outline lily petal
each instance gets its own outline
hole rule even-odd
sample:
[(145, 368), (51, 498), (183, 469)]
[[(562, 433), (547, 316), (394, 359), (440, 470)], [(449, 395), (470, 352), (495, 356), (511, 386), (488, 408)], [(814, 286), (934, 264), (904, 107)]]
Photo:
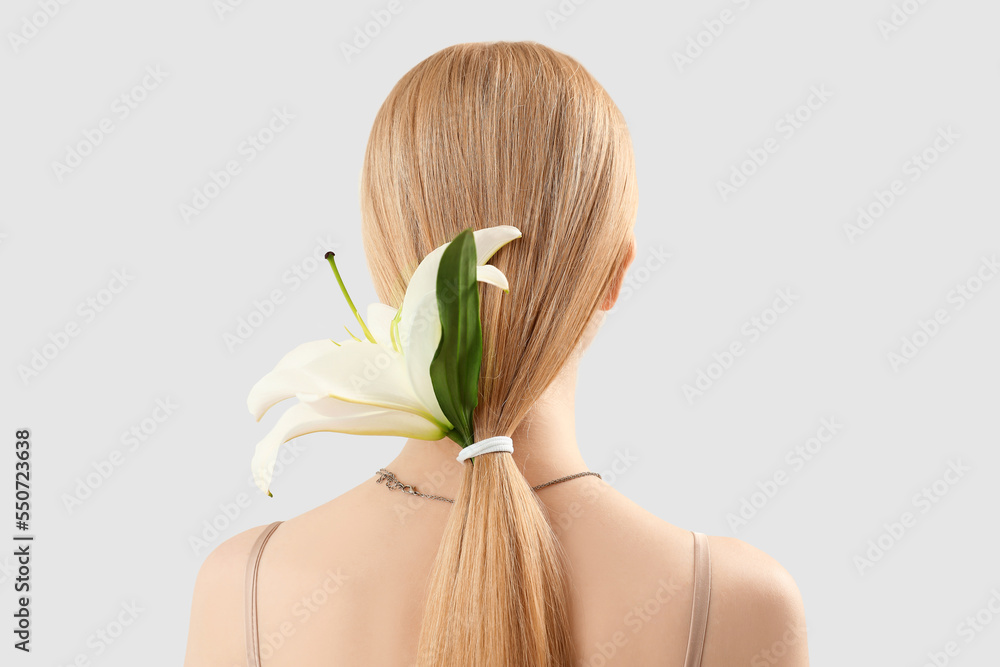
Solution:
[(515, 227), (508, 224), (486, 228), (473, 232), (477, 251), (477, 264), (483, 265), (502, 247), (511, 241), (521, 237), (521, 232)]
[(395, 317), (397, 310), (385, 304), (376, 302), (369, 304), (367, 312), (367, 326), (378, 344), (385, 345), (392, 348), (389, 330), (392, 319)]
[(492, 265), (481, 265), (477, 267), (477, 280), (483, 282), (496, 286), (509, 293), (509, 283), (504, 273), (499, 269)]
[[(415, 270), (408, 283), (404, 297), (400, 322), (400, 330), (413, 331), (415, 318), (424, 316), (423, 312), (417, 312), (422, 308), (427, 294), (436, 294), (438, 269), (443, 252), (450, 242), (442, 245), (432, 251), (423, 259)], [(521, 232), (515, 227), (508, 225), (502, 225), (473, 231), (477, 252), (477, 264), (483, 265), (504, 245), (521, 236)]]
[(327, 338), (325, 339), (303, 343), (294, 348), (283, 356), (275, 366), (275, 370), (285, 368), (302, 366), (332, 349), (336, 347), (332, 339)]
[(404, 352), (404, 357), (412, 389), (423, 405), (427, 407), (438, 421), (451, 426), (450, 422), (443, 413), (434, 390), (429, 370), (441, 338), (441, 326), (436, 294), (432, 293), (425, 296), (417, 311), (416, 317), (406, 323), (407, 329), (401, 321), (399, 330)]
[(402, 354), (384, 346), (361, 341), (348, 341), (329, 350), (324, 354), (297, 368), (287, 367), (269, 373), (254, 386), (251, 393), (258, 407), (265, 411), (278, 402), (299, 394), (329, 396), (343, 401), (414, 413), (431, 421), (440, 421), (421, 401), (411, 387), (407, 365)]
[[(300, 368), (338, 346), (330, 339), (322, 339), (301, 344), (294, 348), (283, 356), (268, 375), (284, 370)], [(269, 408), (281, 400), (291, 397), (294, 393), (274, 393), (272, 386), (264, 381), (267, 376), (255, 384), (248, 395), (247, 404), (249, 410), (258, 422)]]
[[(430, 374), (430, 366), (441, 340), (441, 326), (436, 292), (426, 295), (412, 318), (407, 321), (401, 321), (399, 331), (410, 382), (413, 390), (422, 404), (426, 406), (439, 422), (451, 425), (439, 405)], [(477, 279), (508, 291), (509, 287), (505, 275), (498, 269), (490, 265), (477, 267)]]
[(263, 491), (268, 492), (280, 446), (289, 440), (310, 433), (324, 431), (359, 434), (393, 435), (426, 440), (438, 440), (444, 437), (444, 432), (432, 423), (414, 414), (341, 401), (325, 397), (319, 400), (296, 404), (285, 412), (268, 434), (257, 444), (251, 466), (256, 485)]

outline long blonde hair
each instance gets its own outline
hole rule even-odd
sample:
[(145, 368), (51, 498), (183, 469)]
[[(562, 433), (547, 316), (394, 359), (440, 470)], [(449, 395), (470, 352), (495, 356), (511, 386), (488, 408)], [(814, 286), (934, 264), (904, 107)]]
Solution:
[[(628, 259), (637, 201), (632, 145), (623, 116), (602, 86), (574, 59), (536, 42), (460, 43), (433, 54), (408, 71), (394, 87), (377, 113), (367, 146), (361, 178), (363, 237), (370, 270), (381, 302), (399, 307), (410, 275), (423, 256), (464, 229), (510, 224), (520, 228), (524, 236), (499, 250), (492, 261), (510, 280), (510, 293), (486, 285), (480, 289), (484, 344), (478, 406), (474, 415), (476, 439), (511, 434), (562, 367)], [(574, 660), (563, 554), (542, 506), (509, 453), (493, 453), (463, 463), (463, 476), (432, 572), (419, 643), (419, 667), (568, 667)]]

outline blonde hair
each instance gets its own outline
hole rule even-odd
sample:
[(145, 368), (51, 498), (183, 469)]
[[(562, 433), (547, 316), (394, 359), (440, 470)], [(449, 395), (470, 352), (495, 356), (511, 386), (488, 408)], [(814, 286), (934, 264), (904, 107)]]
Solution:
[[(474, 418), (476, 439), (511, 434), (562, 367), (629, 259), (637, 202), (632, 145), (623, 116), (601, 85), (574, 59), (535, 42), (460, 43), (433, 54), (407, 72), (389, 94), (375, 118), (364, 160), (361, 185), (364, 246), (380, 301), (399, 307), (410, 275), (422, 257), (464, 229), (510, 224), (520, 228), (524, 236), (499, 250), (492, 261), (510, 280), (509, 294), (489, 285), (480, 288), (483, 331), (483, 363)], [(434, 565), (420, 636), (417, 664), (422, 667), (567, 667), (573, 663), (567, 583), (562, 551), (539, 501), (509, 453), (494, 453), (464, 462), (462, 480)]]

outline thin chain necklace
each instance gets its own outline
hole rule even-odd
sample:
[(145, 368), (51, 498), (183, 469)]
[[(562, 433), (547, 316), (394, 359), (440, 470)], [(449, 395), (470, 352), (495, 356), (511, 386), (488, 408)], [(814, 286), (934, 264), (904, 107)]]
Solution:
[[(381, 468), (377, 473), (379, 477), (375, 480), (377, 484), (385, 481), (387, 488), (401, 490), (412, 495), (453, 503), (455, 500), (439, 496), (417, 492), (412, 485), (402, 483), (396, 479), (395, 474), (389, 471), (385, 468)], [(532, 487), (532, 490), (537, 490), (544, 487), (583, 476), (592, 475), (602, 479), (601, 475), (595, 472), (587, 471), (558, 478), (554, 480)]]

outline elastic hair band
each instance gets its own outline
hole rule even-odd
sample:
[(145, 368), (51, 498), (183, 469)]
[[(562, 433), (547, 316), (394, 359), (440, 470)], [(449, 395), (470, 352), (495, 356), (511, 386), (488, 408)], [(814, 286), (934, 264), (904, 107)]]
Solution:
[(512, 438), (505, 436), (495, 436), (474, 443), (463, 448), (456, 458), (459, 463), (469, 458), (483, 454), (495, 452), (513, 452), (513, 447)]

